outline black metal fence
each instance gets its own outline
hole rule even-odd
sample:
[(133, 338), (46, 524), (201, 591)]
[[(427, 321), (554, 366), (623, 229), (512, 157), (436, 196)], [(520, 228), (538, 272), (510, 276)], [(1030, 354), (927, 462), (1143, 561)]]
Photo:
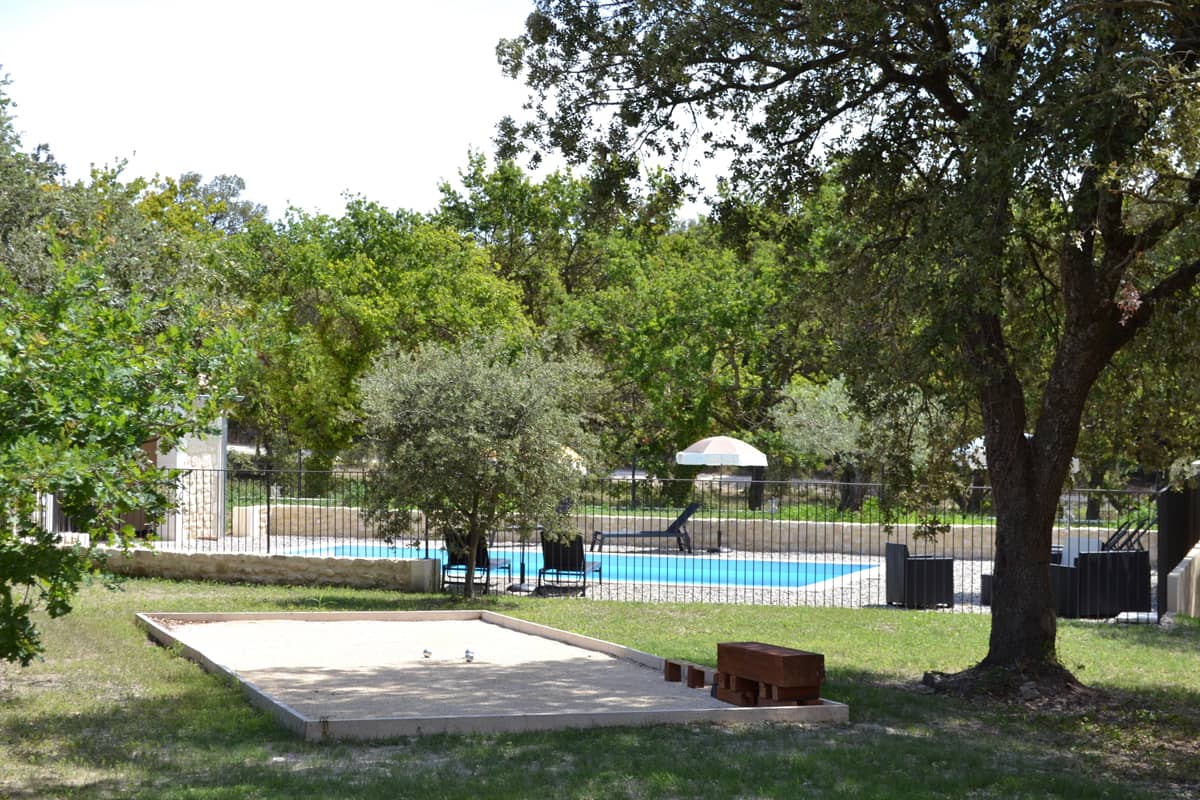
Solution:
[[(754, 482), (739, 477), (712, 475), (694, 481), (616, 478), (594, 479), (569, 503), (568, 524), (582, 536), (585, 566), (572, 576), (544, 573), (546, 558), (540, 539), (509, 529), (493, 534), (488, 579), (492, 590), (530, 591), (550, 582), (586, 590), (587, 597), (640, 601), (688, 601), (861, 607), (894, 604), (982, 611), (989, 600), (994, 550), (994, 521), (989, 490), (979, 486), (937, 508), (903, 515), (886, 525), (880, 509), (879, 486), (816, 481)], [(446, 558), (445, 545), (417, 514), (413, 540), (391, 547), (380, 539), (364, 512), (368, 475), (364, 472), (193, 470), (181, 475), (177, 509), (149, 532), (159, 548), (215, 552), (267, 553), (330, 557)], [(1154, 494), (1149, 491), (1073, 491), (1063, 496), (1054, 533), (1054, 580), (1062, 614), (1099, 616), (1152, 610), (1157, 540)], [(933, 539), (919, 536), (920, 522), (933, 516), (943, 531)]]

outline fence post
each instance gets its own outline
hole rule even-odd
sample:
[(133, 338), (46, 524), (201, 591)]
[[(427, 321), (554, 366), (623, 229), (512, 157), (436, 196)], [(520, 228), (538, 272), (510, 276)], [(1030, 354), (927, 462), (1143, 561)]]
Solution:
[(266, 532), (266, 551), (269, 555), (271, 551), (271, 485), (270, 481), (271, 475), (269, 470), (264, 470), (264, 484), (266, 500), (266, 518), (265, 522)]

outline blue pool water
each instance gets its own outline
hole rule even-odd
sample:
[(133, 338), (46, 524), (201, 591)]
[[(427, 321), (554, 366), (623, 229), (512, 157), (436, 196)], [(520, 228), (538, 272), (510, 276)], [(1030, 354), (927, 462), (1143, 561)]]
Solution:
[[(675, 555), (655, 555), (588, 552), (587, 560), (601, 563), (603, 580), (683, 585), (707, 585), (776, 588), (798, 588), (872, 568), (870, 564), (774, 560), (738, 558), (715, 554)], [(424, 548), (392, 547), (381, 545), (344, 545), (315, 549), (293, 551), (292, 555), (408, 559), (426, 557)], [(535, 581), (543, 560), (540, 550), (529, 548), (523, 554), (527, 581)], [(492, 549), (492, 560), (511, 560), (514, 580), (518, 578), (522, 556), (520, 551)], [(429, 549), (429, 557), (441, 558), (445, 554), (439, 549)]]

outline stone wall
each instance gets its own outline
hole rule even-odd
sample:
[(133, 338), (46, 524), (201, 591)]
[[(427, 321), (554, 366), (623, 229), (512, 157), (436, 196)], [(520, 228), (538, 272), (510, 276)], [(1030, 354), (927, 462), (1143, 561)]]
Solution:
[(205, 580), (228, 583), (251, 583), (297, 585), (332, 585), (359, 588), (378, 588), (409, 592), (435, 592), (440, 590), (441, 571), (439, 559), (396, 560), (390, 559), (317, 558), (274, 555), (257, 555), (226, 553), (183, 553), (158, 550), (136, 549), (123, 553), (120, 549), (98, 548), (99, 552), (107, 555), (106, 569), (115, 574), (137, 577), (153, 577), (190, 580)]
[(1167, 598), (1167, 611), (1194, 617), (1200, 617), (1200, 544), (1197, 544), (1171, 573), (1168, 577)]
[[(325, 506), (309, 504), (270, 504), (269, 510), (266, 504), (233, 508), (232, 535), (243, 537), (257, 537), (266, 534), (269, 520), (270, 534), (282, 536), (295, 536), (373, 539), (376, 534), (376, 526), (365, 519), (365, 512), (358, 508), (343, 506)], [(412, 512), (414, 530), (421, 536), (424, 531), (424, 518), (420, 512)]]

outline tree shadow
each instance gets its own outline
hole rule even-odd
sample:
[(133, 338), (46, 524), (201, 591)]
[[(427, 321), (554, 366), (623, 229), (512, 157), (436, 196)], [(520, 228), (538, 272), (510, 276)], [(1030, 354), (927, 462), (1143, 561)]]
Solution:
[(851, 703), (850, 725), (692, 725), (572, 730), (489, 736), (437, 736), (368, 743), (306, 744), (280, 729), (269, 716), (250, 707), (237, 689), (218, 679), (176, 690), (162, 698), (132, 698), (91, 713), (64, 711), (25, 722), (0, 721), (0, 735), (8, 741), (45, 740), (54, 742), (53, 762), (96, 765), (87, 781), (67, 780), (38, 753), (40, 770), (20, 787), (4, 787), (14, 797), (365, 797), (523, 797), (552, 791), (556, 797), (685, 796), (689, 797), (794, 796), (798, 792), (862, 797), (935, 796), (1142, 797), (1162, 796), (1166, 778), (1174, 797), (1200, 797), (1197, 772), (1154, 776), (1132, 769), (1126, 760), (1107, 758), (1093, 726), (1029, 713), (1026, 709), (928, 695), (880, 674), (844, 671), (828, 685), (827, 696)]
[(1123, 624), (1110, 624), (1098, 623), (1087, 627), (1095, 636), (1106, 641), (1130, 643), (1140, 646), (1187, 655), (1194, 655), (1200, 651), (1200, 625), (1177, 623), (1169, 626), (1157, 625)]

